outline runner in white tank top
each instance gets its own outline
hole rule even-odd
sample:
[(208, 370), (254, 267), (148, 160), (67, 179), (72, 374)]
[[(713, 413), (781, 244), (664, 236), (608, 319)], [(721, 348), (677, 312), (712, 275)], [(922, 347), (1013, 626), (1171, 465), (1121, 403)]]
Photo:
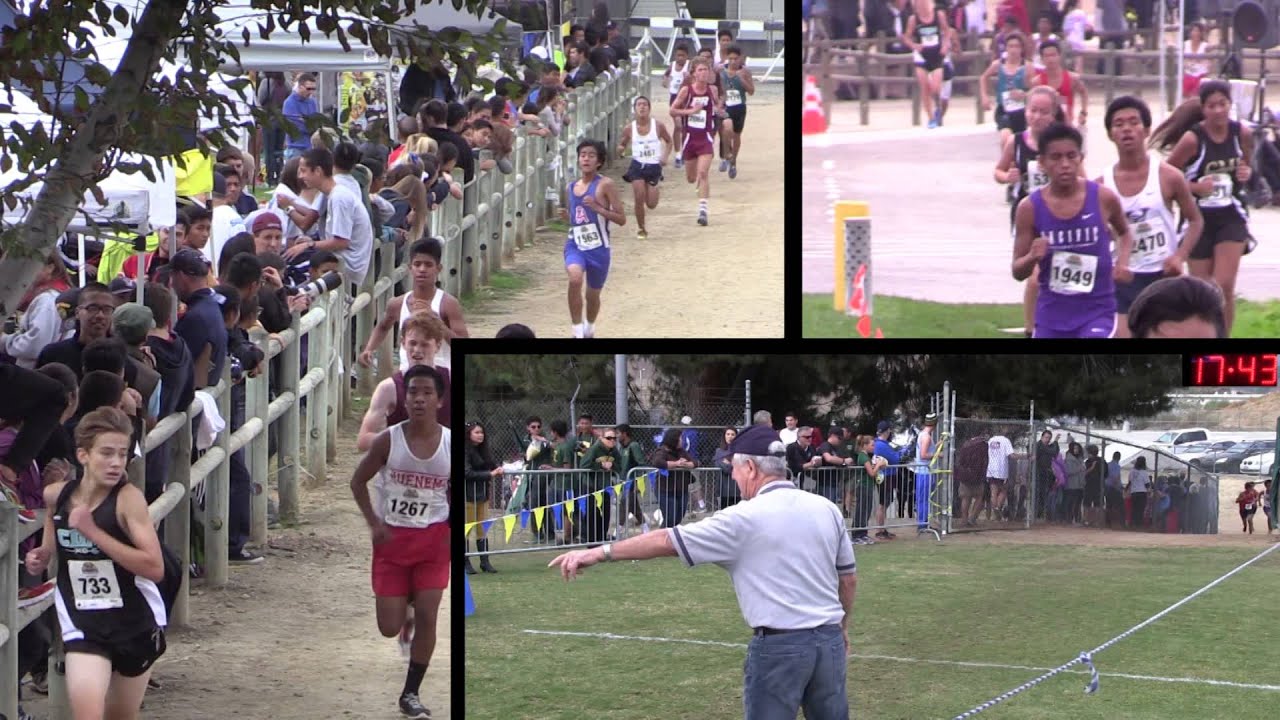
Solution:
[[(656, 209), (659, 201), (659, 184), (663, 179), (662, 168), (666, 163), (674, 145), (671, 136), (664, 125), (651, 115), (651, 103), (647, 97), (641, 96), (634, 101), (636, 119), (625, 128), (618, 146), (619, 156), (630, 145), (632, 160), (628, 170), (623, 177), (624, 182), (630, 183), (633, 188), (638, 228), (637, 238), (641, 240), (647, 239), (647, 231), (645, 227), (645, 209)], [(643, 124), (647, 129), (643, 133), (640, 128)]]
[[(1099, 183), (1115, 191), (1133, 231), (1134, 243), (1130, 264), (1134, 277), (1131, 283), (1116, 283), (1117, 337), (1130, 337), (1127, 315), (1131, 304), (1144, 289), (1163, 277), (1180, 275), (1203, 230), (1204, 221), (1185, 176), (1176, 168), (1148, 151), (1147, 144), (1151, 122), (1150, 110), (1143, 101), (1131, 96), (1121, 96), (1112, 101), (1107, 110), (1105, 122), (1108, 133), (1118, 150), (1119, 162), (1098, 179)], [(1181, 237), (1171, 209), (1176, 200), (1186, 228)]]
[[(418, 694), (432, 653), (439, 603), (449, 580), (449, 546), (450, 432), (437, 421), (444, 379), (433, 367), (417, 365), (405, 373), (406, 407), (410, 418), (379, 434), (357, 467), (351, 481), (352, 493), (371, 531), (373, 545), (372, 578), (379, 631), (386, 637), (400, 636), (401, 647), (409, 656), (408, 672), (398, 703), (402, 715), (411, 718), (430, 718)], [(376, 501), (369, 494), (369, 481), (378, 475)]]
[[(451, 370), (450, 340), (455, 337), (467, 337), (468, 333), (460, 302), (454, 297), (436, 286), (441, 267), (442, 243), (439, 239), (427, 237), (415, 242), (409, 250), (409, 262), (413, 288), (410, 292), (392, 299), (357, 359), (365, 367), (373, 366), (373, 354), (393, 329), (401, 329), (414, 312), (430, 310), (444, 322), (447, 332), (445, 341), (441, 343), (436, 354), (436, 365)], [(397, 354), (397, 369), (404, 370), (408, 369), (408, 360), (402, 349)]]
[[(669, 90), (669, 106), (674, 105), (675, 99), (690, 70), (689, 49), (687, 43), (681, 42), (675, 47), (674, 54), (675, 58), (669, 67), (663, 81), (663, 85)], [(683, 146), (684, 124), (682, 117), (673, 116), (673, 147), (679, 148)], [(683, 159), (678, 152), (674, 162), (676, 168), (683, 168)]]

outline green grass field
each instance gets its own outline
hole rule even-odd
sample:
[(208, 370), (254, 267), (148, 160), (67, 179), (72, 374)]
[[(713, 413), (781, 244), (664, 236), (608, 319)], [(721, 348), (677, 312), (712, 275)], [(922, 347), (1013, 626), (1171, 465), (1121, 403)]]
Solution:
[[(950, 718), (1027, 681), (1112, 638), (1205, 585), (1266, 547), (1202, 548), (1111, 548), (1082, 546), (992, 544), (953, 538), (942, 544), (905, 539), (858, 549), (859, 583), (848, 675), (852, 717), (884, 719)], [(742, 667), (748, 635), (726, 573), (715, 567), (684, 568), (675, 558), (594, 567), (570, 584), (545, 567), (553, 553), (496, 556), (497, 575), (475, 576), (471, 584), (479, 612), (466, 620), (466, 715), (477, 719), (556, 718), (741, 718)], [(1087, 674), (1061, 674), (981, 715), (985, 717), (1046, 720), (1276, 717), (1280, 699), (1280, 641), (1274, 633), (1276, 598), (1280, 596), (1280, 554), (1278, 550), (1178, 610), (1094, 657), (1102, 676), (1099, 694), (1084, 695)], [(726, 643), (722, 645), (531, 634), (525, 630), (563, 631)], [(1190, 683), (1118, 677), (1109, 673), (1198, 680)], [(1274, 689), (1213, 685), (1200, 680), (1267, 685)], [(1035, 668), (979, 667), (951, 664), (958, 661)]]
[[(1004, 328), (1022, 327), (1022, 310), (1019, 304), (944, 304), (877, 295), (874, 302), (874, 327), (882, 328), (886, 338), (922, 338), (927, 337), (974, 338), (1021, 337), (1021, 335), (1002, 332)], [(802, 335), (811, 338), (859, 338), (855, 319), (833, 310), (830, 294), (809, 294), (804, 296)], [(1237, 316), (1232, 338), (1273, 338), (1280, 334), (1280, 300), (1261, 303), (1241, 300), (1237, 304)]]

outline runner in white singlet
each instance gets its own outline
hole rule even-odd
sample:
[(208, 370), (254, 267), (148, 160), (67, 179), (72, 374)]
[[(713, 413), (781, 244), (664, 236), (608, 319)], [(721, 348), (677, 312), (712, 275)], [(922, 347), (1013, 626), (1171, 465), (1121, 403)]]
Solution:
[[(400, 636), (402, 645), (409, 648), (408, 672), (398, 704), (403, 716), (419, 719), (431, 718), (420, 699), (420, 686), (435, 646), (438, 605), (449, 580), (449, 543), (450, 431), (439, 424), (436, 417), (443, 390), (443, 378), (431, 366), (417, 365), (405, 373), (406, 401), (409, 419), (382, 432), (357, 467), (351, 481), (353, 495), (370, 528), (373, 544), (372, 580), (379, 631), (386, 637)], [(371, 497), (368, 482), (376, 476), (375, 495)]]
[(651, 115), (651, 104), (647, 97), (641, 96), (636, 98), (634, 105), (636, 117), (624, 130), (618, 146), (619, 156), (629, 145), (632, 158), (628, 171), (623, 177), (624, 182), (629, 182), (633, 188), (636, 207), (635, 212), (638, 226), (637, 239), (648, 239), (645, 224), (645, 208), (656, 209), (659, 201), (659, 183), (663, 180), (662, 169), (666, 164), (673, 146), (673, 139), (663, 124)]
[[(424, 238), (414, 243), (410, 250), (410, 266), (413, 288), (409, 293), (394, 298), (389, 302), (385, 312), (357, 359), (362, 366), (371, 367), (373, 363), (373, 354), (393, 328), (399, 329), (414, 313), (428, 310), (442, 319), (448, 332), (435, 357), (435, 364), (446, 369), (451, 369), (450, 341), (456, 337), (469, 337), (460, 302), (436, 284), (441, 267), (442, 245), (437, 238)], [(396, 369), (403, 371), (410, 365), (402, 348), (398, 354)]]

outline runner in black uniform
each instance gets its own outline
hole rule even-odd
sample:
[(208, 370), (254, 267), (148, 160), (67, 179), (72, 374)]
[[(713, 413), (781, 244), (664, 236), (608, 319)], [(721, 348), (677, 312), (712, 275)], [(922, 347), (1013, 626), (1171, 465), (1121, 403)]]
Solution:
[(1155, 130), (1150, 145), (1166, 150), (1173, 147), (1166, 161), (1185, 172), (1204, 218), (1204, 231), (1189, 255), (1188, 265), (1191, 275), (1215, 282), (1221, 288), (1225, 301), (1225, 318), (1228, 335), (1234, 319), (1235, 287), (1241, 257), (1252, 249), (1254, 241), (1249, 232), (1247, 207), (1244, 198), (1244, 186), (1251, 175), (1250, 159), (1253, 155), (1253, 135), (1249, 128), (1229, 119), (1231, 100), (1230, 87), (1225, 81), (1206, 81), (1199, 86), (1198, 97), (1189, 99)]
[(945, 12), (937, 8), (934, 0), (914, 0), (914, 13), (908, 18), (901, 40), (913, 51), (917, 78), (926, 114), (929, 118), (928, 128), (937, 128), (940, 119), (936, 109), (943, 79), (943, 43), (949, 38), (949, 27)]
[(165, 576), (164, 560), (143, 493), (128, 482), (124, 469), (131, 455), (131, 424), (122, 411), (108, 406), (87, 414), (76, 428), (77, 457), (84, 468), (84, 479), (49, 485), (43, 493), (48, 508), (42, 545), (29, 551), (25, 560), (27, 571), (38, 575), (46, 569), (57, 542), (56, 607), (66, 654), (66, 685), (73, 716), (77, 720), (137, 717), (154, 661), (164, 653), (167, 612), (158, 586)]

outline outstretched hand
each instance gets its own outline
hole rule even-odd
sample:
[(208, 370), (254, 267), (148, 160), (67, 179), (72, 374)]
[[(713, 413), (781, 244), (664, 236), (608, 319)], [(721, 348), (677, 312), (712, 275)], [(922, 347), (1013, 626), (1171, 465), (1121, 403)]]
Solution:
[(567, 581), (572, 580), (577, 576), (586, 568), (597, 563), (595, 550), (579, 550), (565, 553), (555, 558), (549, 563), (548, 567), (560, 566), (562, 577)]

